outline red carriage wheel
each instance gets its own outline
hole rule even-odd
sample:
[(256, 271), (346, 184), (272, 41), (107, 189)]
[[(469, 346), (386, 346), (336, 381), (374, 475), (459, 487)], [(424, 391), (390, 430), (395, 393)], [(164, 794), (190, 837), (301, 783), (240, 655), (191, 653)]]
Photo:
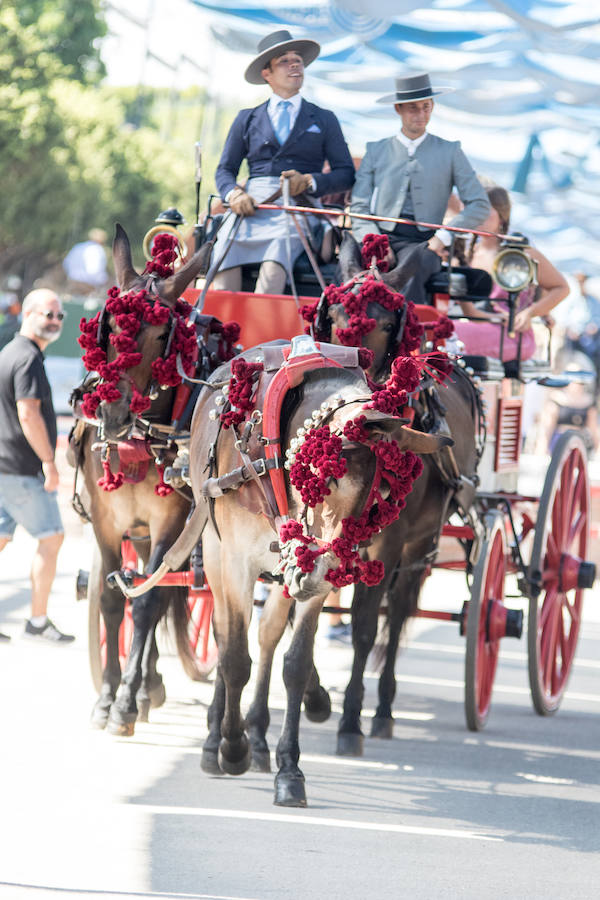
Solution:
[(587, 471), (585, 446), (577, 433), (569, 430), (560, 437), (553, 452), (540, 501), (529, 570), (533, 591), (529, 606), (528, 640), (529, 679), (534, 707), (540, 715), (551, 715), (558, 709), (570, 675), (580, 627), (584, 588), (592, 585), (595, 575), (595, 565), (585, 561), (589, 538), (590, 492)]
[(194, 680), (205, 680), (216, 667), (218, 656), (218, 651), (214, 637), (212, 626), (212, 617), (214, 605), (213, 596), (209, 588), (206, 587), (200, 590), (190, 589), (188, 596), (189, 614), (188, 633), (190, 645), (195, 657), (195, 668), (198, 674), (194, 674)]
[(486, 514), (486, 538), (483, 543), (479, 559), (475, 567), (467, 616), (465, 678), (465, 714), (468, 728), (473, 731), (481, 730), (487, 721), (498, 658), (500, 640), (506, 633), (507, 610), (504, 606), (504, 587), (507, 552), (503, 515), (497, 510)]

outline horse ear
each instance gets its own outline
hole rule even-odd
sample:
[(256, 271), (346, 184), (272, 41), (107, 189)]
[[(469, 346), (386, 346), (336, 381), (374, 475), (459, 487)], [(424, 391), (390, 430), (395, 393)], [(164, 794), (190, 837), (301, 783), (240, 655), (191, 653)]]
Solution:
[(375, 410), (366, 410), (362, 413), (367, 417), (364, 425), (373, 435), (378, 433), (391, 437), (397, 441), (401, 451), (410, 450), (418, 454), (431, 454), (437, 452), (443, 448), (453, 446), (455, 441), (447, 434), (430, 434), (417, 431), (400, 423), (400, 421)]
[(174, 303), (183, 293), (186, 288), (201, 274), (206, 274), (209, 264), (214, 244), (214, 240), (204, 244), (187, 263), (171, 276), (160, 283), (159, 291), (162, 297), (169, 302)]
[[(413, 245), (405, 249), (402, 254), (402, 260), (391, 270), (386, 273), (382, 273), (382, 279), (387, 286), (396, 291), (400, 291), (406, 284), (409, 280), (420, 272), (426, 272), (424, 256), (425, 252), (428, 248), (427, 242), (421, 242)], [(427, 274), (431, 274), (430, 270)]]
[(356, 240), (349, 231), (345, 231), (343, 235), (342, 241), (339, 252), (339, 262), (342, 278), (342, 283), (346, 282), (359, 272), (364, 270), (360, 248)]
[(123, 290), (127, 289), (134, 281), (140, 277), (133, 267), (132, 262), (130, 242), (125, 231), (119, 223), (117, 223), (113, 242), (112, 251), (116, 277), (119, 287)]

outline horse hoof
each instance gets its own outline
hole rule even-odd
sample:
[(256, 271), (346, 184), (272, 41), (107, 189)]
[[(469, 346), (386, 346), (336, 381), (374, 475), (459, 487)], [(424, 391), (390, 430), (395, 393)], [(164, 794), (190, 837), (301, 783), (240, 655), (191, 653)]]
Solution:
[(227, 774), (236, 776), (244, 774), (250, 768), (252, 757), (250, 746), (246, 736), (243, 734), (241, 739), (235, 746), (235, 751), (232, 749), (234, 745), (229, 741), (222, 739), (219, 747), (218, 756), (218, 763), (223, 772)]
[(336, 754), (342, 756), (354, 756), (358, 757), (363, 755), (363, 747), (364, 739), (362, 733), (346, 732), (338, 733)]
[(214, 750), (209, 750), (203, 749), (201, 757), (201, 769), (206, 773), (215, 776), (222, 776), (225, 772), (220, 768), (218, 760), (218, 752)]
[(321, 723), (329, 719), (331, 712), (331, 702), (329, 694), (321, 685), (317, 691), (307, 694), (303, 698), (305, 714), (308, 720), (317, 723)]
[(166, 690), (162, 680), (155, 686), (150, 688), (149, 692), (150, 702), (150, 708), (154, 709), (163, 706), (166, 700)]
[(115, 736), (126, 737), (130, 737), (134, 735), (135, 725), (137, 717), (137, 713), (124, 713), (119, 711), (113, 703), (107, 723), (107, 729), (109, 733)]
[(275, 778), (274, 805), (286, 807), (292, 807), (305, 808), (307, 805), (305, 786), (305, 780), (302, 773), (296, 774), (287, 774), (278, 773)]
[(394, 721), (392, 717), (384, 718), (375, 716), (372, 720), (370, 736), (374, 738), (387, 739), (392, 739), (393, 735)]
[(143, 723), (149, 723), (149, 711), (151, 707), (151, 702), (149, 698), (141, 700), (136, 698), (136, 703), (138, 708), (138, 712), (137, 721)]
[(135, 727), (135, 721), (129, 722), (118, 722), (109, 718), (107, 725), (107, 731), (112, 735), (122, 737), (131, 737), (134, 735)]
[(250, 769), (252, 771), (264, 773), (271, 773), (271, 763), (270, 752), (267, 750), (252, 750), (252, 759)]
[(99, 730), (105, 730), (109, 717), (110, 709), (96, 705), (92, 712), (90, 723), (93, 728)]

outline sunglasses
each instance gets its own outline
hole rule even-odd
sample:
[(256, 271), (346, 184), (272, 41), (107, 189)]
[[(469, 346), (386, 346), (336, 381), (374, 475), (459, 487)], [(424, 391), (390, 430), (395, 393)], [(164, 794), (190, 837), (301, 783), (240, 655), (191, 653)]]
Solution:
[(61, 322), (65, 317), (65, 314), (62, 312), (56, 313), (52, 311), (43, 312), (41, 311), (37, 311), (48, 320), (56, 319)]

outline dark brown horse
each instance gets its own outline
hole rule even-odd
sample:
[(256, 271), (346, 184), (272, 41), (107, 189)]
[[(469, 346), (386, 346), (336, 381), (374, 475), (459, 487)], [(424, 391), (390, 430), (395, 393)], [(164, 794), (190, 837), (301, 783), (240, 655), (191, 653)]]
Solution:
[[(285, 656), (283, 676), (287, 691), (287, 710), (277, 750), (278, 771), (275, 780), (275, 804), (286, 806), (306, 806), (305, 779), (299, 767), (299, 722), (302, 699), (314, 684), (313, 643), (320, 610), (332, 584), (326, 578), (328, 570), (340, 562), (330, 549), (317, 557), (313, 570), (304, 571), (277, 539), (273, 514), (269, 514), (258, 476), (246, 475), (251, 484), (229, 491), (241, 461), (249, 457), (242, 453), (245, 430), (222, 429), (218, 411), (224, 404), (205, 388), (194, 413), (190, 450), (192, 486), (198, 510), (210, 495), (211, 511), (203, 536), (204, 563), (215, 601), (214, 626), (220, 654), (214, 698), (208, 713), (209, 733), (203, 749), (202, 767), (209, 772), (243, 773), (251, 765), (251, 752), (240, 710), (240, 697), (251, 673), (247, 636), (252, 609), (254, 584), (262, 573), (272, 571), (283, 553), (284, 580), (290, 595), (296, 601), (296, 619), (291, 645)], [(304, 372), (301, 382), (288, 392), (281, 414), (280, 453), (283, 458), (297, 435), (303, 435), (323, 409), (328, 411), (330, 429), (341, 429), (362, 410), (370, 395), (364, 376), (354, 363), (354, 368), (321, 368)], [(373, 453), (367, 444), (344, 441), (342, 454), (348, 468), (344, 477), (329, 479), (329, 492), (307, 515), (313, 547), (341, 535), (343, 520), (361, 513), (369, 496), (376, 467)], [(365, 425), (372, 439), (396, 439), (400, 449), (429, 454), (450, 442), (447, 437), (426, 435), (405, 428), (400, 420), (367, 409)], [(300, 518), (306, 511), (305, 504), (286, 476), (285, 491), (290, 519)], [(264, 414), (259, 402), (258, 412), (250, 417), (258, 446), (265, 441), (260, 426)], [(243, 355), (249, 360), (264, 359), (265, 348), (256, 348)], [(221, 384), (231, 372), (228, 368), (217, 370), (212, 377)], [(211, 491), (218, 474), (225, 491)], [(284, 618), (289, 601), (283, 603)]]
[[(365, 666), (377, 634), (379, 608), (385, 596), (387, 603), (387, 643), (384, 663), (379, 682), (379, 699), (371, 729), (371, 737), (390, 738), (393, 730), (392, 706), (396, 688), (394, 669), (400, 635), (408, 618), (416, 612), (423, 579), (435, 558), (441, 531), (451, 512), (458, 510), (465, 517), (470, 517), (477, 532), (471, 508), (477, 482), (476, 472), (481, 448), (476, 438), (482, 414), (477, 389), (459, 366), (455, 366), (443, 386), (435, 388), (433, 397), (422, 392), (416, 401), (414, 428), (423, 431), (430, 429), (435, 419), (431, 409), (443, 412), (444, 424), (454, 441), (453, 446), (424, 459), (424, 472), (416, 483), (399, 518), (374, 539), (368, 551), (384, 562), (386, 575), (378, 585), (370, 587), (360, 584), (355, 586), (352, 608), (352, 621), (354, 656), (351, 677), (345, 693), (343, 713), (338, 728), (338, 754), (362, 755), (363, 741), (360, 721)], [(381, 381), (388, 377), (397, 339), (399, 314), (391, 326), (389, 310), (370, 308), (369, 313), (376, 320), (376, 328), (364, 338), (364, 344), (374, 352), (373, 377)], [(347, 237), (341, 259), (343, 281), (357, 276), (362, 268), (358, 247)], [(342, 306), (335, 306), (331, 312), (334, 341), (336, 329), (347, 325), (347, 315)]]
[[(385, 662), (379, 683), (379, 700), (372, 728), (372, 736), (391, 737), (393, 728), (392, 705), (395, 693), (394, 667), (400, 635), (407, 618), (415, 613), (423, 577), (435, 556), (441, 530), (451, 511), (458, 508), (467, 516), (474, 493), (479, 450), (475, 437), (477, 422), (481, 412), (476, 388), (460, 367), (456, 367), (444, 386), (437, 389), (444, 408), (445, 422), (454, 441), (454, 447), (424, 457), (424, 470), (407, 498), (407, 504), (397, 520), (374, 538), (365, 554), (384, 561), (385, 577), (378, 585), (369, 587), (362, 583), (355, 584), (352, 608), (354, 658), (351, 678), (346, 690), (343, 715), (339, 723), (338, 754), (361, 755), (363, 744), (360, 717), (362, 704), (364, 668), (377, 634), (379, 608), (383, 597), (387, 598), (388, 622)], [(269, 721), (268, 692), (274, 650), (285, 629), (289, 608), (277, 589), (273, 589), (261, 617), (259, 636), (261, 652), (254, 699), (247, 716), (254, 768), (264, 771), (270, 771), (270, 759), (266, 736)], [(369, 373), (374, 380), (385, 381), (397, 351), (403, 314), (372, 303), (368, 305), (367, 314), (376, 324), (361, 343), (374, 353)], [(336, 331), (348, 327), (349, 317), (342, 303), (327, 306), (321, 302), (315, 323), (318, 333), (337, 343)], [(331, 711), (329, 699), (313, 669), (304, 700), (305, 713), (312, 721), (323, 721)], [(360, 281), (363, 267), (359, 248), (348, 234), (344, 239), (340, 259), (344, 284), (355, 277)], [(431, 427), (431, 413), (422, 394), (416, 403), (415, 429), (421, 433)]]
[[(175, 387), (160, 389), (150, 365), (165, 356), (173, 339), (175, 305), (184, 290), (205, 267), (211, 248), (209, 244), (170, 277), (141, 276), (133, 269), (129, 240), (118, 224), (112, 252), (120, 292), (146, 292), (149, 303), (158, 305), (160, 325), (142, 318), (136, 337), (134, 364), (120, 373), (116, 387), (122, 396), (112, 402), (100, 401), (93, 418), (79, 418), (71, 446), (85, 481), (84, 505), (92, 522), (97, 545), (87, 591), (99, 598), (106, 629), (106, 661), (100, 694), (92, 715), (93, 724), (119, 735), (133, 735), (139, 704), (144, 716), (149, 706), (164, 703), (165, 694), (161, 676), (156, 669), (158, 654), (154, 628), (171, 603), (173, 608), (177, 645), (186, 670), (194, 678), (194, 663), (187, 636), (186, 589), (157, 587), (134, 599), (132, 606), (134, 634), (125, 670), (122, 674), (119, 660), (118, 635), (124, 612), (124, 597), (120, 589), (107, 580), (109, 574), (121, 568), (121, 544), (125, 534), (133, 538), (148, 574), (160, 564), (164, 553), (183, 529), (191, 507), (191, 497), (165, 489), (162, 479), (163, 466), (171, 461), (175, 452), (168, 442)], [(97, 321), (98, 343), (109, 365), (116, 359), (121, 318), (104, 308)], [(145, 474), (112, 490), (103, 490), (98, 481), (109, 487), (122, 477), (113, 471), (119, 464), (119, 448), (137, 446), (139, 459), (132, 466), (144, 465)], [(145, 412), (132, 412), (131, 403), (134, 394), (142, 408), (150, 400)], [(95, 379), (87, 387), (87, 393), (103, 383)], [(80, 401), (76, 414), (82, 415)], [(85, 392), (78, 397), (85, 402)]]

